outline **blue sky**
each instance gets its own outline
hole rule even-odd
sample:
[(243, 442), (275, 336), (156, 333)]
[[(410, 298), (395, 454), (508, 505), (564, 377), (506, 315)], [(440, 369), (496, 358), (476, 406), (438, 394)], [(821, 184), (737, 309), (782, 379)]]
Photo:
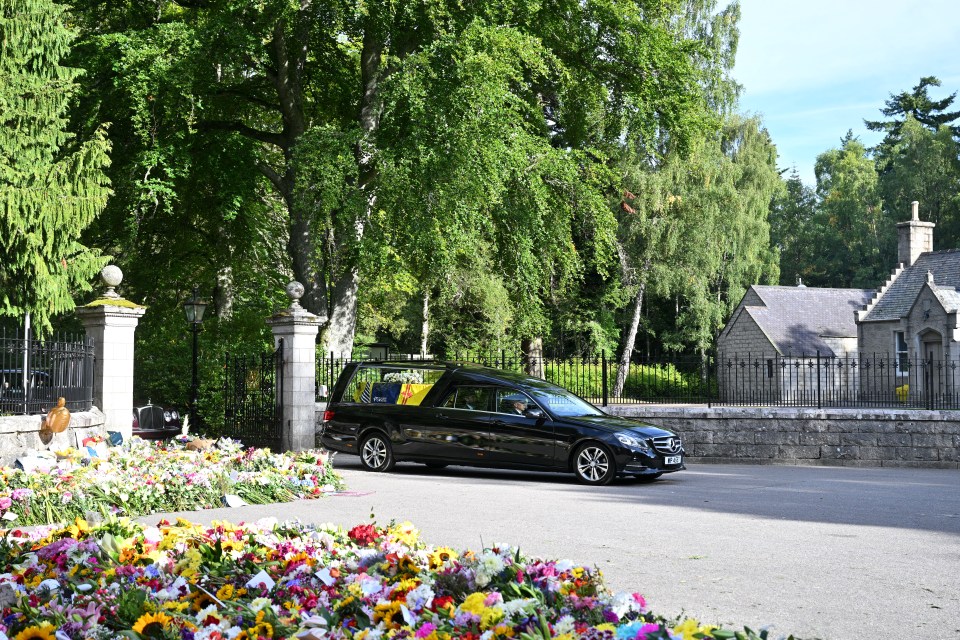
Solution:
[[(817, 155), (838, 145), (849, 128), (869, 147), (879, 141), (878, 134), (866, 130), (863, 119), (882, 119), (880, 111), (890, 94), (912, 89), (923, 76), (933, 75), (940, 79), (943, 86), (930, 92), (937, 99), (960, 90), (960, 4), (955, 0), (920, 0), (916, 2), (893, 2), (889, 0), (741, 0), (741, 34), (734, 76), (744, 87), (740, 108), (747, 113), (760, 115), (779, 151), (778, 167), (796, 167), (805, 183), (815, 185), (813, 168)], [(952, 108), (960, 110), (960, 94)]]

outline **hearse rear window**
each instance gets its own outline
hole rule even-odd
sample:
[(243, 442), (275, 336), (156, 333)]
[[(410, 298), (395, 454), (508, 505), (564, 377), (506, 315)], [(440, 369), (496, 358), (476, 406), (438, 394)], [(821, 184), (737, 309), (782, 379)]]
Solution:
[(344, 400), (357, 403), (372, 404), (419, 405), (438, 379), (445, 372), (436, 370), (382, 365), (358, 367), (343, 395)]

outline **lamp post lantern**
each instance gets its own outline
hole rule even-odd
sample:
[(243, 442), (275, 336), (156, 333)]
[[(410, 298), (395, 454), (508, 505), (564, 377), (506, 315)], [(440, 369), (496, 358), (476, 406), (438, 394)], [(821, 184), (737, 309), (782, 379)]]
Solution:
[(187, 321), (190, 325), (193, 334), (192, 365), (192, 379), (189, 403), (189, 418), (191, 426), (196, 427), (196, 415), (198, 391), (198, 336), (205, 309), (207, 304), (198, 297), (198, 287), (194, 286), (192, 297), (183, 304), (184, 313)]

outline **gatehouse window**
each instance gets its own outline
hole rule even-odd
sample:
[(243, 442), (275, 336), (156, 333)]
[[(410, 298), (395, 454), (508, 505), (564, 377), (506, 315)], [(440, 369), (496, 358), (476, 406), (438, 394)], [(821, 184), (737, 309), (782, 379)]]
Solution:
[(898, 375), (907, 375), (909, 372), (909, 355), (905, 332), (899, 331), (895, 333), (896, 366)]

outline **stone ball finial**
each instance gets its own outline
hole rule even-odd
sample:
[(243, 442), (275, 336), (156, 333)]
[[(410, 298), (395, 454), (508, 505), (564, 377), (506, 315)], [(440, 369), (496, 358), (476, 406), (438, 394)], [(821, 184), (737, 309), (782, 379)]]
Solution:
[(305, 287), (300, 283), (296, 281), (291, 281), (286, 287), (286, 293), (291, 301), (291, 308), (300, 308), (300, 304), (299, 301), (305, 293)]
[(107, 288), (102, 297), (115, 299), (120, 297), (114, 289), (122, 282), (123, 274), (120, 268), (115, 265), (107, 265), (102, 270), (100, 275), (103, 282)]

